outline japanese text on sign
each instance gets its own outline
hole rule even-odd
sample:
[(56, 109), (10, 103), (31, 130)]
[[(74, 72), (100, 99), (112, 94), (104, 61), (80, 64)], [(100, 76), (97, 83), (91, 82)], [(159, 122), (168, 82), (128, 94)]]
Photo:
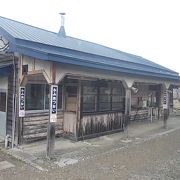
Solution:
[(52, 114), (55, 114), (57, 110), (57, 87), (53, 87), (52, 90)]
[(24, 117), (25, 115), (25, 88), (24, 87), (20, 87), (20, 103), (19, 108), (20, 106), (19, 111), (19, 117)]
[(163, 97), (163, 109), (168, 109), (168, 93), (169, 92), (165, 91)]
[(50, 122), (56, 122), (57, 120), (57, 98), (58, 86), (54, 85), (52, 86), (51, 87), (51, 102), (50, 117)]

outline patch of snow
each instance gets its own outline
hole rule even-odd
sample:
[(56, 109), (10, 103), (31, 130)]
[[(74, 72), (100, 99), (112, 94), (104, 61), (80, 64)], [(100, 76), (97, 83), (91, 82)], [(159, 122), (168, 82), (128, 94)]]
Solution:
[(0, 171), (6, 169), (10, 168), (15, 167), (13, 164), (7, 161), (1, 161), (0, 164)]
[(71, 165), (79, 162), (78, 161), (77, 159), (66, 158), (64, 158), (59, 161), (54, 163), (60, 167), (64, 167), (68, 165)]
[(101, 139), (111, 141), (113, 139), (111, 138), (106, 136), (102, 136), (102, 137), (99, 138)]
[(124, 139), (122, 140), (121, 141), (121, 142), (126, 143), (132, 142), (132, 140), (128, 139)]

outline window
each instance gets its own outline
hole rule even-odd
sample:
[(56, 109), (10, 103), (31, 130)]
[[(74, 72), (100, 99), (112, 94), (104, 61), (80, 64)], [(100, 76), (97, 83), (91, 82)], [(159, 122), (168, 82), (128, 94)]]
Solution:
[(97, 101), (97, 88), (95, 87), (83, 86), (83, 111), (85, 112), (89, 112), (96, 111), (97, 107), (96, 109)]
[(67, 86), (66, 88), (67, 96), (70, 97), (77, 97), (77, 87), (75, 86)]
[(99, 90), (99, 103), (98, 101), (99, 107), (99, 111), (111, 110), (111, 88), (109, 87), (100, 87)]
[(0, 111), (2, 112), (6, 112), (6, 93), (4, 92), (0, 92)]
[(112, 110), (115, 110), (124, 109), (125, 103), (124, 105), (125, 101), (125, 97), (124, 97), (125, 95), (123, 87), (119, 86), (121, 87), (113, 87), (112, 90)]
[(59, 85), (58, 88), (58, 109), (62, 109), (62, 101), (63, 103), (62, 95), (63, 91), (62, 93), (62, 86)]
[[(26, 89), (26, 102), (25, 100), (26, 106), (26, 110), (44, 110), (49, 109), (49, 85), (47, 84), (27, 84)], [(62, 86), (58, 86), (58, 109), (62, 109)]]
[(44, 98), (45, 103), (44, 101), (45, 105), (45, 109), (49, 109), (49, 85), (44, 85), (45, 89), (44, 87), (45, 90), (44, 91), (45, 100)]
[(28, 65), (23, 65), (22, 68), (22, 75), (26, 75), (28, 72)]
[(90, 82), (84, 81), (83, 84), (83, 97), (82, 106), (83, 112), (98, 112), (107, 111), (124, 110), (125, 93), (122, 85), (117, 83), (110, 83), (97, 81), (96, 83), (94, 82)]
[(43, 84), (27, 84), (26, 89), (26, 110), (40, 110), (49, 109), (49, 85)]
[(75, 86), (67, 86), (66, 89), (66, 110), (69, 111), (76, 111), (77, 109), (77, 87)]

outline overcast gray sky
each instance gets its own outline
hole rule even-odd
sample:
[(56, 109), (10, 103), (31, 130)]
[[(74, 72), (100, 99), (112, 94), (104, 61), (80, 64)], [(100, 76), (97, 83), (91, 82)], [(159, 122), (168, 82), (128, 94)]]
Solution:
[(66, 33), (67, 35), (97, 43), (127, 52), (142, 56), (157, 63), (167, 67), (180, 73), (180, 0), (31, 0), (27, 1), (23, 0), (5, 0), (0, 2), (1, 9), (0, 12), (0, 16), (2, 16), (16, 20), (55, 32), (59, 32), (60, 22), (60, 17), (59, 12), (66, 12), (65, 27)]

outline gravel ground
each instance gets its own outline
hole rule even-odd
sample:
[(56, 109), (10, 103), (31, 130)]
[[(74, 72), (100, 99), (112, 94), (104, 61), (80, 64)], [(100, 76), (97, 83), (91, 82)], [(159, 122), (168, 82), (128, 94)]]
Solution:
[[(43, 167), (48, 167), (49, 171), (47, 172), (41, 172), (35, 169), (30, 166), (19, 161), (1, 152), (0, 153), (0, 162), (5, 160), (15, 165), (15, 167), (0, 171), (0, 179), (5, 180), (17, 179), (18, 180), (31, 180), (29, 179), (37, 180), (41, 179), (60, 180), (107, 180), (115, 179), (132, 180), (180, 180), (180, 130), (177, 130), (160, 136), (152, 136), (141, 138), (128, 139), (115, 144), (110, 144), (106, 147), (107, 146), (101, 146), (97, 148), (90, 145), (90, 146), (85, 147), (79, 151), (74, 152), (65, 154), (64, 157), (69, 157), (74, 158), (79, 160), (79, 162), (72, 165), (64, 166), (66, 167), (61, 168), (54, 164), (53, 161), (49, 162), (43, 162)], [(54, 161), (58, 161), (57, 157)]]

